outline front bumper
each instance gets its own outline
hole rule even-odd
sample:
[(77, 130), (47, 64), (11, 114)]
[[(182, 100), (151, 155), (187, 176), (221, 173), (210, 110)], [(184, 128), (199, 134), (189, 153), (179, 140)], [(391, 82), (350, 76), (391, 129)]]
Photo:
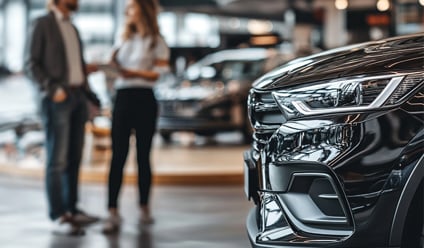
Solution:
[(257, 219), (256, 210), (257, 209), (253, 208), (249, 211), (247, 218), (246, 224), (248, 236), (250, 241), (253, 248), (287, 248), (291, 246), (274, 246), (271, 244), (258, 244), (256, 241), (256, 237), (259, 231), (256, 219)]
[(246, 151), (244, 155), (245, 164), (244, 168), (245, 178), (245, 192), (248, 199), (253, 198), (258, 205), (257, 210), (253, 209), (249, 214), (247, 221), (247, 230), (253, 247), (294, 247), (331, 247), (340, 244), (352, 235), (354, 228), (351, 214), (349, 210), (346, 198), (343, 194), (336, 176), (327, 166), (317, 163), (289, 163), (282, 165), (269, 165), (275, 178), (271, 179), (277, 187), (265, 191), (256, 178), (261, 178), (260, 164), (251, 151)]
[[(258, 243), (257, 240), (257, 235), (259, 231), (256, 219), (258, 218), (256, 208), (252, 208), (249, 212), (247, 218), (246, 224), (249, 240), (251, 244), (252, 248), (294, 248), (292, 247), (301, 248), (322, 247), (324, 247), (323, 246), (315, 244), (311, 245), (295, 245), (288, 243), (284, 244), (280, 243), (273, 244), (272, 242), (266, 243)], [(324, 246), (327, 247), (338, 247), (334, 245), (329, 246), (329, 245)]]
[[(410, 168), (416, 166), (412, 162), (422, 147), (422, 142), (409, 141), (416, 135), (420, 122), (401, 111), (395, 111), (379, 117), (352, 124), (344, 124), (328, 125), (318, 128), (297, 131), (290, 133), (288, 128), (305, 122), (291, 122), (283, 125), (271, 135), (261, 147), (245, 153), (245, 187), (248, 197), (258, 196), (257, 211), (252, 211), (248, 218), (247, 227), (253, 247), (396, 247), (399, 242), (389, 243), (391, 228), (401, 190), (410, 175)], [(398, 121), (403, 128), (402, 132), (388, 129), (384, 124), (387, 120)], [(312, 144), (293, 147), (289, 144), (299, 144), (305, 144), (305, 140)], [(402, 134), (402, 136), (393, 136), (382, 135), (387, 134)], [(256, 174), (257, 182), (251, 180)]]

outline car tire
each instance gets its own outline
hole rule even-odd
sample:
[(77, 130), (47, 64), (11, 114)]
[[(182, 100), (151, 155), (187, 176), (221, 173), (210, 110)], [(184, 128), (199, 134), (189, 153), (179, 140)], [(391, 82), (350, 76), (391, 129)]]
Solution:
[(169, 143), (171, 142), (171, 134), (173, 133), (167, 132), (160, 132), (160, 135), (163, 141), (168, 144)]

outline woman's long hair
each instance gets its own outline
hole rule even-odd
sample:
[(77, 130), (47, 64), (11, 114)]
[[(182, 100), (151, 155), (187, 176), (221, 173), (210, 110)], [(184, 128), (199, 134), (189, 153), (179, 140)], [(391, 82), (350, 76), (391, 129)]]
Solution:
[(160, 34), (159, 27), (157, 19), (157, 16), (159, 9), (157, 2), (157, 0), (134, 0), (138, 6), (140, 10), (140, 19), (139, 23), (133, 24), (129, 23), (125, 23), (124, 30), (122, 36), (123, 40), (128, 40), (134, 33), (142, 32), (141, 35), (146, 36), (151, 36), (152, 40), (151, 48), (155, 46), (157, 42), (157, 38)]

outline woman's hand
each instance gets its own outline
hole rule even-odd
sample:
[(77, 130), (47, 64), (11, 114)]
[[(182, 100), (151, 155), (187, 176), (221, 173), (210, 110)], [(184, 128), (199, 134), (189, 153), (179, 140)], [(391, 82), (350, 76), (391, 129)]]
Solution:
[(120, 70), (120, 74), (123, 76), (121, 77), (128, 78), (140, 77), (136, 71), (126, 69), (122, 68)]
[(157, 72), (144, 70), (132, 70), (121, 68), (120, 71), (121, 76), (125, 78), (141, 78), (153, 81), (157, 80), (159, 78), (159, 74)]

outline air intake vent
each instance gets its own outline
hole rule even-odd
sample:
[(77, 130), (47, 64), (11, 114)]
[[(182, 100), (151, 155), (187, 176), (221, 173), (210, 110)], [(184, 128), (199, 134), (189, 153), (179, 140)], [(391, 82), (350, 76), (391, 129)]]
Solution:
[(287, 192), (279, 194), (282, 200), (283, 208), (294, 228), (300, 233), (305, 233), (317, 235), (342, 236), (348, 236), (352, 234), (353, 226), (346, 207), (332, 179), (329, 175), (321, 173), (294, 173)]

